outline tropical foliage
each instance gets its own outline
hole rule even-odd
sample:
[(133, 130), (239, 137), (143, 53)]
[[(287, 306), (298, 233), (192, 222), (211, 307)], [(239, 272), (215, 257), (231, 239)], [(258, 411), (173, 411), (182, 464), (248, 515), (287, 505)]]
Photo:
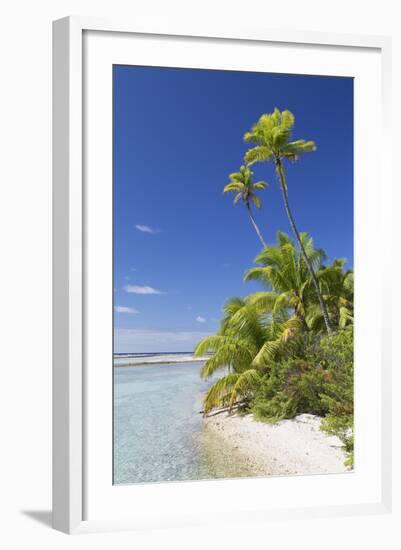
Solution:
[(255, 417), (263, 421), (274, 422), (303, 413), (317, 414), (324, 417), (323, 428), (330, 433), (338, 435), (351, 457), (353, 442), (352, 433), (353, 413), (353, 273), (344, 269), (344, 261), (336, 260), (331, 265), (325, 265), (326, 254), (323, 250), (314, 247), (312, 238), (306, 232), (299, 235), (314, 267), (321, 289), (327, 301), (331, 325), (337, 329), (331, 336), (327, 336), (318, 301), (303, 254), (289, 236), (279, 232), (276, 245), (268, 246), (255, 258), (259, 266), (246, 270), (245, 281), (258, 280), (265, 289), (241, 298), (233, 298), (224, 306), (224, 313), (219, 332), (200, 341), (195, 350), (195, 355), (202, 356), (206, 353), (213, 353), (201, 369), (201, 377), (208, 380), (220, 371), (223, 376), (211, 385), (204, 399), (204, 412), (208, 413), (213, 409), (226, 407), (230, 413), (234, 407), (253, 412)]
[(198, 344), (195, 350), (195, 355), (201, 356), (208, 352), (214, 352), (201, 369), (201, 377), (205, 379), (210, 378), (219, 369), (225, 374), (216, 383), (212, 385), (205, 397), (204, 404), (204, 412), (209, 412), (213, 407), (228, 406), (230, 411), (238, 399), (242, 403), (247, 402), (252, 395), (260, 379), (261, 371), (253, 366), (253, 361), (261, 347), (271, 336), (271, 327), (262, 316), (258, 314), (256, 308), (239, 298), (233, 298), (226, 304), (224, 309), (225, 315), (221, 323), (221, 328), (218, 334), (207, 337)]
[[(246, 207), (263, 248), (255, 260), (256, 265), (249, 267), (244, 276), (244, 281), (255, 281), (260, 284), (260, 290), (242, 298), (232, 298), (226, 303), (219, 331), (199, 342), (195, 350), (196, 356), (212, 353), (201, 369), (201, 378), (214, 379), (204, 399), (204, 412), (208, 413), (213, 409), (226, 408), (230, 414), (234, 409), (253, 412), (255, 418), (272, 423), (304, 412), (323, 416), (322, 429), (340, 438), (348, 455), (348, 466), (353, 463), (353, 271), (345, 268), (345, 260), (337, 259), (328, 264), (324, 249), (315, 247), (311, 235), (298, 230), (290, 207), (284, 161), (296, 161), (304, 153), (316, 151), (314, 141), (292, 140), (291, 135), (295, 120), (292, 112), (275, 109), (273, 113), (263, 115), (244, 137), (245, 141), (255, 146), (245, 153), (245, 164), (238, 172), (230, 174), (230, 182), (224, 187), (224, 193), (234, 192), (234, 203), (242, 202)], [(275, 244), (267, 245), (252, 214), (251, 205), (259, 209), (261, 204), (257, 192), (266, 189), (267, 184), (263, 181), (254, 182), (250, 164), (269, 160), (274, 163), (287, 215), (296, 240), (280, 230)], [(221, 377), (215, 380), (220, 371)]]

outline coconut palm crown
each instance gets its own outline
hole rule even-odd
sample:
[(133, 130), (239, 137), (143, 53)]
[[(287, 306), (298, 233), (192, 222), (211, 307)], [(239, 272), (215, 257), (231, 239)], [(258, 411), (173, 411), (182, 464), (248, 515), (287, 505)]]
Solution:
[(241, 200), (246, 207), (253, 226), (261, 242), (263, 247), (266, 247), (266, 243), (256, 222), (253, 216), (251, 208), (251, 202), (258, 210), (261, 206), (261, 201), (256, 192), (266, 189), (268, 184), (264, 181), (253, 182), (253, 172), (247, 167), (241, 166), (239, 172), (234, 172), (229, 175), (230, 182), (223, 188), (223, 193), (235, 193), (234, 202), (235, 205)]
[(245, 133), (244, 138), (245, 142), (252, 143), (256, 145), (245, 154), (245, 162), (250, 165), (256, 162), (273, 160), (286, 159), (293, 161), (297, 161), (302, 153), (312, 152), (316, 150), (316, 146), (314, 141), (301, 139), (300, 140), (290, 141), (293, 126), (295, 122), (295, 117), (290, 111), (286, 110), (281, 112), (276, 108), (272, 114), (263, 114), (252, 128), (250, 132)]

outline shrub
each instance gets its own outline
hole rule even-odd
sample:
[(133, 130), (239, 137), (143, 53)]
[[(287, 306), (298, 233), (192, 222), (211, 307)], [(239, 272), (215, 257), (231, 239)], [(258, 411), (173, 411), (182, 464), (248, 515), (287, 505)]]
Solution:
[(320, 394), (323, 390), (327, 380), (327, 374), (323, 369), (308, 361), (295, 358), (275, 365), (269, 374), (265, 376), (254, 400), (253, 411), (256, 417), (262, 420), (274, 422), (284, 418), (291, 418), (298, 414), (308, 413), (322, 416), (327, 412), (327, 408), (320, 398)]
[(327, 409), (327, 414), (322, 423), (322, 430), (329, 434), (336, 435), (341, 440), (348, 455), (347, 461), (347, 465), (353, 467), (353, 452), (354, 448), (353, 425), (354, 408), (353, 405), (354, 398), (353, 381), (354, 377), (353, 358), (353, 334), (352, 327), (341, 332), (334, 338), (332, 343), (325, 340), (322, 344), (322, 348), (327, 358), (328, 366), (332, 375), (332, 380), (325, 386), (324, 391), (321, 396), (322, 401)]
[(299, 414), (308, 413), (325, 417), (322, 422), (322, 430), (329, 434), (338, 436), (348, 454), (347, 465), (352, 466), (353, 462), (353, 335), (352, 326), (339, 332), (330, 338), (311, 338), (295, 357), (287, 358), (273, 365), (268, 373), (263, 378), (251, 407), (256, 419), (273, 422), (286, 418), (291, 418)]

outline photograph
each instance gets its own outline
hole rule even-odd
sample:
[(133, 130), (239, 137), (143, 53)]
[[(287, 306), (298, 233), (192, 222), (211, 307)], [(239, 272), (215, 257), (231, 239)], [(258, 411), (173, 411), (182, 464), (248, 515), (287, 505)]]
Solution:
[(113, 286), (113, 355), (110, 366), (113, 383), (113, 481), (114, 485), (319, 474), (352, 474), (354, 470), (354, 78), (348, 77), (130, 65), (113, 65)]

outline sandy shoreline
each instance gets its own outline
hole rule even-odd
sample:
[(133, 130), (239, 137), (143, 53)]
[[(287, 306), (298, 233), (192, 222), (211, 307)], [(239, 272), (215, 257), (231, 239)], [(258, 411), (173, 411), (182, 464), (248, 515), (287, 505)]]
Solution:
[(299, 415), (293, 419), (281, 421), (273, 425), (255, 421), (251, 414), (244, 416), (235, 415), (229, 416), (225, 412), (214, 416), (205, 417), (205, 429), (211, 431), (220, 437), (234, 449), (249, 459), (268, 475), (311, 474), (343, 473), (349, 471), (344, 465), (346, 455), (342, 449), (340, 440), (334, 436), (329, 436), (320, 431), (321, 418), (307, 414)]

